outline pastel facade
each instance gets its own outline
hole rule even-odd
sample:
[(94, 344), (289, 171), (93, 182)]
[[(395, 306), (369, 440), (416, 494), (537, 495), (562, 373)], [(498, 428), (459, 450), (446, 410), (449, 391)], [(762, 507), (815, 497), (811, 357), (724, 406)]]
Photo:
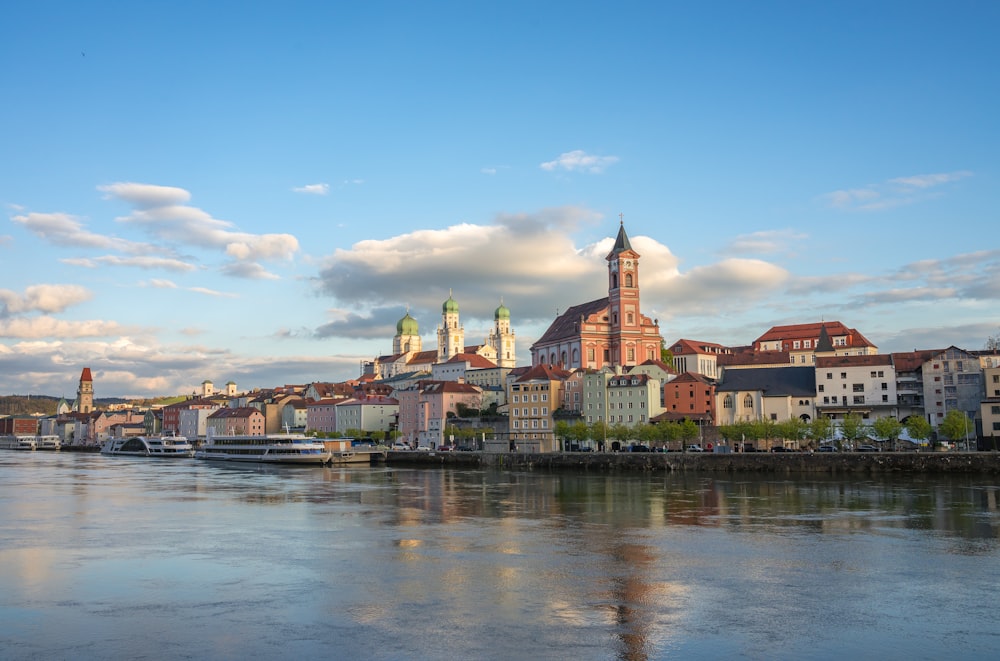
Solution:
[(342, 433), (350, 429), (355, 429), (367, 432), (387, 432), (396, 428), (399, 405), (397, 399), (379, 395), (374, 396), (363, 396), (348, 399), (335, 405), (336, 425), (336, 430)]
[(522, 451), (533, 452), (550, 452), (558, 449), (554, 432), (554, 414), (563, 399), (562, 391), (566, 380), (571, 376), (569, 371), (554, 366), (541, 364), (533, 366), (513, 383), (508, 394), (508, 433), (510, 441)]
[(658, 324), (641, 313), (639, 255), (631, 246), (622, 224), (614, 245), (606, 258), (608, 270), (608, 297), (573, 306), (557, 317), (541, 337), (531, 347), (532, 365), (548, 364), (571, 370), (580, 368), (599, 369), (605, 367), (632, 366), (651, 359), (659, 359), (662, 340)]
[(259, 409), (252, 407), (239, 407), (233, 408), (225, 407), (212, 412), (206, 420), (206, 436), (231, 436), (235, 435), (258, 436), (265, 436), (265, 416)]
[(849, 414), (857, 414), (867, 421), (890, 416), (898, 419), (897, 382), (892, 355), (845, 355), (839, 356), (816, 357), (816, 395), (818, 412), (834, 420), (841, 419)]
[(950, 410), (961, 411), (974, 420), (985, 392), (981, 357), (953, 346), (931, 355), (922, 367), (924, 398), (924, 413), (931, 426), (936, 429)]

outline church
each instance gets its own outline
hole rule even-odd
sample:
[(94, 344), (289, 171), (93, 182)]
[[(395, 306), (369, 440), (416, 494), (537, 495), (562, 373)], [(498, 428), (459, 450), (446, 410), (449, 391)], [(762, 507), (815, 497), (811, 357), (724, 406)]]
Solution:
[(501, 302), (494, 312), (494, 324), (484, 344), (465, 346), (465, 331), (460, 322), (458, 304), (449, 291), (449, 297), (442, 305), (442, 321), (437, 330), (437, 350), (423, 351), (418, 322), (408, 312), (397, 322), (392, 354), (380, 356), (373, 361), (362, 365), (362, 374), (371, 374), (378, 379), (388, 379), (401, 374), (431, 371), (433, 365), (447, 362), (460, 355), (478, 355), (499, 367), (515, 368), (515, 334), (511, 327), (510, 310)]
[(571, 370), (579, 368), (595, 369), (633, 366), (649, 360), (660, 360), (662, 340), (658, 322), (642, 314), (640, 308), (640, 255), (632, 248), (622, 221), (613, 248), (606, 257), (608, 272), (608, 297), (572, 306), (556, 318), (545, 332), (531, 347), (532, 365), (548, 364)]

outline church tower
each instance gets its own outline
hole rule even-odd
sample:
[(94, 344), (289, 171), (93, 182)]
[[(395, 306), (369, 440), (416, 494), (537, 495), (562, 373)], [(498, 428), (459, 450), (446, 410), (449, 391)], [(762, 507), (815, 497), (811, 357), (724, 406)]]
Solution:
[(454, 356), (464, 351), (464, 329), (460, 326), (458, 305), (449, 291), (449, 297), (442, 306), (442, 325), (437, 329), (438, 348), (437, 362), (442, 363)]
[(504, 305), (501, 298), (500, 306), (495, 311), (494, 324), (486, 343), (496, 351), (496, 363), (498, 367), (515, 367), (515, 337), (510, 325), (510, 310)]
[(624, 228), (622, 219), (613, 248), (606, 258), (608, 262), (609, 290), (610, 342), (609, 350), (611, 365), (630, 366), (638, 364), (645, 360), (646, 349), (643, 345), (642, 320), (640, 312), (639, 267), (639, 254), (633, 250)]
[(418, 322), (407, 312), (405, 315), (397, 324), (396, 328), (397, 332), (393, 340), (393, 354), (398, 355), (413, 352), (420, 352), (422, 344), (419, 332)]
[(89, 413), (94, 410), (93, 399), (94, 392), (92, 375), (89, 367), (85, 367), (82, 371), (77, 392), (77, 411), (81, 413)]

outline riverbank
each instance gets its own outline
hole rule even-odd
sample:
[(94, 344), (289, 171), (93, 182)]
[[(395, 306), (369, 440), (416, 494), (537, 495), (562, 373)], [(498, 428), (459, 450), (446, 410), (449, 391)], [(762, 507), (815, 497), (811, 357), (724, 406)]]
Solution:
[(446, 466), (495, 468), (509, 470), (573, 470), (611, 472), (676, 472), (874, 474), (900, 473), (927, 474), (959, 473), (964, 474), (1000, 474), (1000, 452), (926, 452), (848, 453), (756, 453), (732, 454), (696, 453), (538, 453), (426, 452), (389, 452), (385, 462), (390, 465)]

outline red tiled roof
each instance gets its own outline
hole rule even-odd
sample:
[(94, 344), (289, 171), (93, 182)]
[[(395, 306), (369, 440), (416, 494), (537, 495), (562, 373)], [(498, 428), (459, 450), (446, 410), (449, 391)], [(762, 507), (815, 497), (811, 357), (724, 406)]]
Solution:
[(848, 340), (848, 346), (858, 347), (865, 346), (875, 346), (857, 330), (846, 327), (842, 322), (836, 321), (799, 324), (772, 327), (754, 342), (754, 347), (763, 342), (809, 339), (819, 339), (821, 329), (825, 328), (828, 336), (846, 336)]
[(724, 354), (733, 353), (732, 349), (719, 344), (708, 342), (683, 339), (678, 340), (668, 347), (674, 355), (705, 354)]
[(92, 382), (92, 378), (91, 371), (89, 367), (83, 368), (80, 380), (86, 382)]
[(724, 367), (729, 366), (761, 365), (772, 364), (790, 364), (790, 355), (788, 351), (742, 351), (738, 353), (718, 355), (717, 364)]
[(496, 364), (483, 356), (472, 353), (460, 353), (451, 358), (446, 362), (464, 362), (468, 363), (469, 368), (483, 369), (496, 367)]
[(827, 367), (873, 366), (882, 365), (892, 365), (892, 355), (848, 355), (843, 356), (816, 356), (816, 368)]
[(571, 372), (553, 365), (544, 364), (540, 364), (532, 367), (525, 373), (517, 379), (517, 382), (526, 382), (536, 380), (559, 381), (565, 380), (571, 376)]
[(596, 300), (570, 307), (562, 314), (557, 317), (541, 337), (532, 346), (545, 344), (574, 337), (579, 334), (578, 323), (581, 319), (585, 320), (592, 316), (608, 309), (610, 304), (608, 296)]

